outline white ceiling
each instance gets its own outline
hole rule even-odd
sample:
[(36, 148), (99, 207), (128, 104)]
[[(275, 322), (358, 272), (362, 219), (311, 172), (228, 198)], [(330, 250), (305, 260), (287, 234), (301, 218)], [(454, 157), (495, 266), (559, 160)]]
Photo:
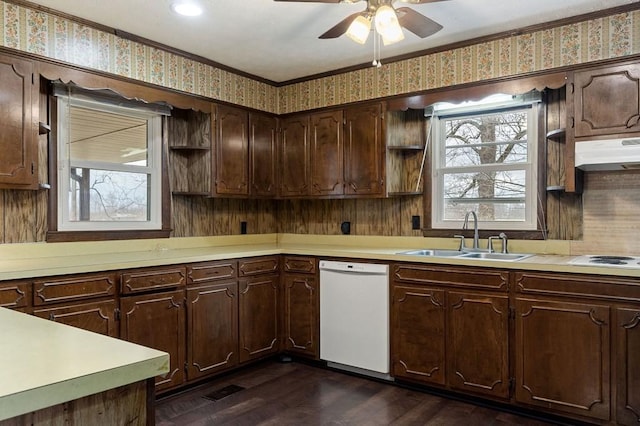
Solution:
[[(294, 3), (269, 0), (197, 0), (204, 8), (204, 15), (195, 18), (179, 17), (170, 10), (171, 0), (31, 0), (35, 3), (117, 29), (204, 57), (223, 65), (275, 82), (281, 82), (370, 62), (373, 55), (372, 36), (364, 46), (355, 43), (345, 36), (328, 40), (321, 40), (317, 37), (351, 14), (365, 9), (365, 2), (330, 4), (307, 2)], [(559, 19), (638, 2), (637, 0), (449, 0), (435, 3), (403, 5), (410, 7), (443, 25), (445, 29), (423, 40), (405, 30), (405, 40), (382, 49), (382, 59), (421, 51), (443, 45)]]

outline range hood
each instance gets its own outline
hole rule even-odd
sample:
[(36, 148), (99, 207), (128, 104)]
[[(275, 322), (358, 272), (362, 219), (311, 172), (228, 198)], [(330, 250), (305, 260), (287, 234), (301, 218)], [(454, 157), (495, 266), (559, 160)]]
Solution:
[(627, 138), (587, 141), (575, 142), (575, 167), (588, 171), (619, 170), (640, 170), (640, 137)]

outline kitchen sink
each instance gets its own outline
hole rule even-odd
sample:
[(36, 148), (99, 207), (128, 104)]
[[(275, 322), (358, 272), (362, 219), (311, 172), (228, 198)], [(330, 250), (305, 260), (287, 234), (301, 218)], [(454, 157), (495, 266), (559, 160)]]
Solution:
[(471, 259), (493, 260), (508, 261), (517, 261), (532, 256), (531, 254), (504, 253), (492, 252), (494, 253), (484, 252), (469, 252), (456, 250), (438, 249), (419, 249), (407, 251), (399, 252), (396, 254), (431, 257), (455, 257)]
[(471, 253), (465, 253), (459, 257), (468, 258), (488, 260), (516, 261), (532, 256), (531, 254), (502, 253), (475, 252)]
[(459, 256), (465, 253), (457, 250), (437, 249), (420, 249), (416, 250), (413, 250), (396, 253), (398, 254), (409, 255), (421, 256), (444, 257), (450, 257)]

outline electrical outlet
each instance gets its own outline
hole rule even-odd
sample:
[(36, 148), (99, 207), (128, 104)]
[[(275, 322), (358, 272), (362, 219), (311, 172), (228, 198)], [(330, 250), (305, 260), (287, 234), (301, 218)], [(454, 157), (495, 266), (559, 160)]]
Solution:
[(247, 223), (246, 221), (242, 221), (240, 224), (240, 233), (243, 234), (247, 234)]
[(411, 217), (412, 225), (412, 230), (420, 230), (421, 228), (420, 220), (420, 216), (416, 215), (415, 215)]

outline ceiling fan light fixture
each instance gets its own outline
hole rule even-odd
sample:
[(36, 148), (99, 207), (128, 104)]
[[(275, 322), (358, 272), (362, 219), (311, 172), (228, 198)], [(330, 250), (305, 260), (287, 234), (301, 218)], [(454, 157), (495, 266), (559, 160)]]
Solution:
[(390, 5), (382, 5), (377, 8), (375, 15), (375, 26), (376, 30), (381, 36), (385, 46), (398, 42), (404, 39), (404, 35), (395, 11)]
[(371, 30), (371, 19), (361, 15), (355, 18), (350, 25), (346, 33), (347, 36), (354, 41), (360, 44), (365, 44)]

